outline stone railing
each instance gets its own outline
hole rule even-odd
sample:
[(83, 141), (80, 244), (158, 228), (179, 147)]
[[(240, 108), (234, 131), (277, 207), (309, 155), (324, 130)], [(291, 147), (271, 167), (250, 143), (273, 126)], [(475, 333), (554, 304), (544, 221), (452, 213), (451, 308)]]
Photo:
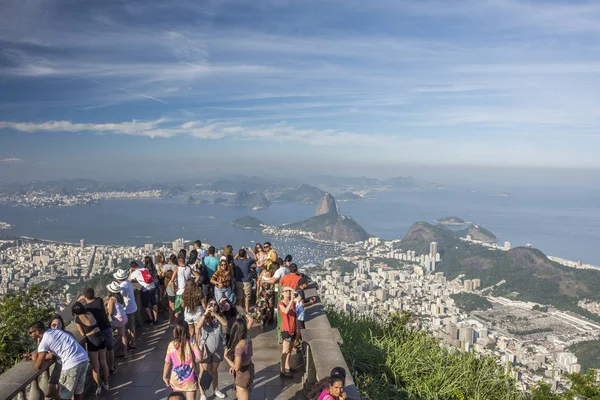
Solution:
[[(6, 372), (0, 375), (0, 400), (8, 400), (12, 399), (23, 400), (42, 400), (47, 396), (49, 391), (48, 387), (50, 374), (54, 365), (53, 361), (48, 361), (43, 364), (41, 370), (34, 370), (32, 361), (22, 361)], [(83, 338), (79, 333), (74, 323), (72, 322), (65, 328), (81, 343)], [(65, 321), (72, 321), (71, 304), (60, 313)], [(93, 382), (91, 372), (91, 368), (88, 368), (88, 375), (86, 379), (86, 394), (93, 386)], [(141, 304), (138, 287), (135, 291), (136, 302), (138, 305), (138, 312), (141, 316)], [(120, 340), (115, 340), (115, 354), (119, 354), (123, 350), (122, 345)]]
[[(304, 387), (307, 392), (311, 390), (316, 382), (330, 375), (332, 369), (336, 367), (342, 367), (346, 370), (345, 391), (349, 399), (356, 400), (361, 398), (355, 385), (351, 374), (342, 354), (340, 347), (343, 341), (337, 328), (332, 328), (325, 313), (323, 304), (318, 300), (315, 304), (305, 310), (305, 328), (302, 332), (304, 351), (306, 355), (306, 363), (305, 374), (303, 378), (303, 383)], [(319, 298), (315, 285), (313, 283), (305, 292), (307, 299), (313, 297)]]

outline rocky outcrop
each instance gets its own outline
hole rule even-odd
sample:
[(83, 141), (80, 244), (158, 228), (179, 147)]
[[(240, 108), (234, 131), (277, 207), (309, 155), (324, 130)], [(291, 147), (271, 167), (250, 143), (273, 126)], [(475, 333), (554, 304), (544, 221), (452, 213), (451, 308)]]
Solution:
[(335, 200), (331, 194), (326, 193), (321, 199), (316, 211), (316, 216), (325, 215), (339, 215), (339, 209)]

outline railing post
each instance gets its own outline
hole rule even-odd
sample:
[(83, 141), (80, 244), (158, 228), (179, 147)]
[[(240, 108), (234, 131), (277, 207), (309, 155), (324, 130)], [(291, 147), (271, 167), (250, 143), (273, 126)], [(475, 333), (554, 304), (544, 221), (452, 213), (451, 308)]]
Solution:
[(50, 392), (49, 387), (50, 368), (56, 368), (57, 364), (53, 363), (51, 367), (47, 369), (39, 376), (38, 380), (38, 384), (40, 388), (43, 393), (44, 397), (48, 396)]
[(42, 390), (40, 389), (38, 381), (39, 377), (35, 379), (30, 383), (30, 389), (27, 398), (27, 400), (44, 400), (44, 394)]

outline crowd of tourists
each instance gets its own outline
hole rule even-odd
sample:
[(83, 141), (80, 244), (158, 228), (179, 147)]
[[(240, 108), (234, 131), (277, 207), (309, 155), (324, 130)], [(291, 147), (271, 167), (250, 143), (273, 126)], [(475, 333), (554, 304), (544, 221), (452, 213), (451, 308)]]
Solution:
[[(38, 321), (29, 328), (29, 336), (38, 342), (38, 352), (30, 356), (39, 370), (46, 360), (54, 359), (56, 363), (50, 378), (50, 395), (57, 399), (82, 399), (89, 361), (97, 394), (109, 389), (109, 378), (117, 372), (114, 350), (116, 340), (121, 342), (121, 358), (136, 348), (136, 328), (138, 312), (133, 283), (139, 283), (141, 306), (148, 325), (159, 324), (159, 305), (164, 303), (173, 335), (166, 352), (162, 379), (173, 391), (169, 398), (193, 400), (199, 391), (201, 400), (206, 400), (206, 391), (212, 386), (216, 398), (226, 398), (219, 386), (219, 365), (225, 361), (234, 380), (237, 400), (249, 400), (254, 378), (253, 349), (250, 328), (260, 324), (265, 331), (278, 318), (281, 323), (282, 350), (280, 364), (280, 378), (293, 379), (291, 356), (294, 351), (300, 351), (305, 315), (304, 308), (316, 302), (315, 298), (306, 299), (305, 292), (309, 279), (299, 271), (290, 254), (282, 259), (268, 241), (253, 248), (243, 247), (236, 252), (229, 244), (219, 254), (213, 245), (204, 250), (200, 241), (196, 241), (189, 252), (183, 249), (167, 258), (163, 253), (145, 257), (142, 264), (131, 260), (129, 270), (119, 269), (113, 274), (114, 281), (106, 286), (108, 295), (104, 298), (97, 297), (92, 288), (86, 288), (71, 309), (77, 329), (84, 340), (79, 343), (65, 328), (65, 321), (57, 314), (48, 325)], [(345, 398), (342, 378), (334, 371), (313, 399), (332, 400)]]

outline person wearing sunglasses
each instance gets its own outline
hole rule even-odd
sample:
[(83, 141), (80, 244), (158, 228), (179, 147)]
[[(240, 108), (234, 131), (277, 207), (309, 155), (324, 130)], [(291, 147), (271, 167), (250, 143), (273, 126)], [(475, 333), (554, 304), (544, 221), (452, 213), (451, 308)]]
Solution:
[(230, 298), (232, 293), (233, 279), (234, 277), (232, 271), (233, 269), (225, 258), (222, 257), (219, 264), (219, 267), (212, 277), (210, 283), (214, 285), (214, 297), (217, 304), (221, 298), (224, 297)]
[(59, 393), (60, 399), (66, 400), (74, 398), (74, 400), (84, 400), (83, 394), (88, 365), (88, 356), (85, 350), (77, 341), (73, 336), (59, 329), (51, 329), (47, 330), (45, 325), (42, 321), (38, 321), (29, 326), (28, 333), (31, 338), (39, 343), (37, 352), (31, 356), (36, 370), (41, 370), (45, 360), (49, 359), (54, 355), (61, 359), (62, 363), (62, 367), (59, 379)]
[[(60, 376), (62, 369), (62, 360), (56, 356), (53, 356), (54, 361), (54, 365), (49, 380), (49, 396), (54, 399), (59, 398), (59, 382)], [(65, 322), (60, 314), (55, 314), (51, 320), (50, 324), (50, 328), (60, 330), (67, 333), (71, 335), (71, 333), (65, 330)]]
[[(222, 399), (227, 396), (218, 389), (218, 368), (220, 364), (224, 359), (224, 353), (223, 336), (228, 324), (227, 321), (221, 313), (217, 302), (212, 298), (208, 303), (206, 311), (199, 319), (198, 324), (201, 328), (199, 336), (199, 346), (206, 346), (206, 357), (200, 361), (203, 370), (207, 371), (211, 376), (215, 396)], [(206, 400), (205, 396), (201, 392), (201, 400)]]

